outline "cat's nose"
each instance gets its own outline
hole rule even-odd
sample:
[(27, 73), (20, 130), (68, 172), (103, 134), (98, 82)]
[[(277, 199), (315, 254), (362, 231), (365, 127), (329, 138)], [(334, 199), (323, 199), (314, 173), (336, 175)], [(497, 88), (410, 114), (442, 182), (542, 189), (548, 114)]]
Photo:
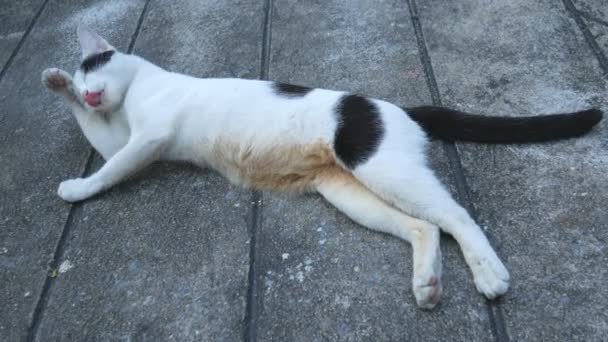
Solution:
[(101, 96), (103, 95), (103, 91), (93, 92), (86, 90), (83, 94), (84, 99), (86, 103), (93, 107), (98, 106), (101, 102)]

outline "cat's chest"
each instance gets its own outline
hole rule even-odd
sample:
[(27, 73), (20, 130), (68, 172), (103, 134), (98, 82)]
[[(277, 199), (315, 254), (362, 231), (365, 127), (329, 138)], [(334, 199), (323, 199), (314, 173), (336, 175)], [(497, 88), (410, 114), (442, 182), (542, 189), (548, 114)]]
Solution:
[(120, 112), (108, 114), (96, 113), (90, 113), (77, 117), (83, 132), (94, 148), (101, 154), (104, 159), (108, 159), (124, 147), (128, 141), (130, 136), (130, 128), (125, 116)]

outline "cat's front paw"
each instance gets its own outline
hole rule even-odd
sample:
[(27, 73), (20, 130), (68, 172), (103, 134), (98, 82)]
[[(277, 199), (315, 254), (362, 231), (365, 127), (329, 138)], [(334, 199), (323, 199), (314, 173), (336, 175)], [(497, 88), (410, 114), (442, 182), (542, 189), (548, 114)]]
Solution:
[(473, 272), (475, 285), (479, 292), (485, 295), (489, 299), (493, 299), (507, 292), (509, 285), (509, 274), (506, 268), (493, 251), (485, 256), (477, 256), (469, 258), (469, 263)]
[(66, 72), (60, 69), (56, 68), (50, 68), (42, 71), (42, 82), (46, 87), (52, 91), (57, 92), (61, 92), (65, 91), (72, 82), (71, 76)]
[(60, 184), (57, 194), (64, 200), (70, 202), (75, 202), (83, 200), (92, 196), (100, 191), (101, 187), (95, 184), (87, 179), (77, 178), (64, 181)]
[(49, 89), (53, 92), (64, 96), (68, 101), (72, 102), (83, 103), (79, 99), (79, 95), (75, 91), (72, 79), (70, 75), (66, 72), (60, 69), (56, 68), (50, 68), (42, 71), (42, 83)]

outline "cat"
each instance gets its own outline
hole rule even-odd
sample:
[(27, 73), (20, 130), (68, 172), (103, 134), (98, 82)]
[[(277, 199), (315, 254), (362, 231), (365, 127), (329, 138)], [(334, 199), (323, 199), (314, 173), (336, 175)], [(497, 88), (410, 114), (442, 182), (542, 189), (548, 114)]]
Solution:
[(566, 114), (512, 118), (480, 116), (438, 107), (401, 108), (387, 102), (345, 92), (311, 88), (268, 81), (237, 79), (201, 79), (167, 71), (135, 55), (121, 53), (90, 29), (80, 25), (77, 32), (82, 52), (82, 61), (73, 78), (64, 71), (54, 68), (43, 71), (42, 80), (46, 87), (65, 98), (86, 138), (107, 163), (89, 177), (66, 180), (59, 185), (58, 194), (64, 201), (74, 202), (86, 199), (113, 186), (138, 170), (157, 160), (183, 161), (214, 169), (236, 184), (262, 190), (315, 191), (354, 221), (370, 229), (390, 234), (410, 242), (413, 248), (413, 294), (419, 307), (430, 310), (438, 303), (442, 293), (440, 241), (440, 228), (455, 238), (473, 275), (477, 290), (491, 299), (504, 294), (509, 287), (509, 273), (474, 220), (451, 196), (427, 165), (425, 151), (429, 136), (451, 141), (458, 140), (493, 143), (534, 142), (578, 136), (585, 133), (601, 120), (603, 113), (596, 109)]

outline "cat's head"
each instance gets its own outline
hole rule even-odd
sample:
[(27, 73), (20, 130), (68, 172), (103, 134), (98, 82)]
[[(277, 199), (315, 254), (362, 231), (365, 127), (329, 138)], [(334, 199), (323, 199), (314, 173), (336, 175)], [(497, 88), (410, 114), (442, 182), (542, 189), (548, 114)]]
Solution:
[(115, 111), (121, 104), (131, 81), (133, 73), (131, 64), (127, 62), (126, 56), (118, 51), (104, 39), (93, 31), (84, 26), (79, 26), (77, 31), (82, 53), (81, 63), (74, 76), (74, 84), (76, 89), (82, 96), (88, 106), (97, 111)]

